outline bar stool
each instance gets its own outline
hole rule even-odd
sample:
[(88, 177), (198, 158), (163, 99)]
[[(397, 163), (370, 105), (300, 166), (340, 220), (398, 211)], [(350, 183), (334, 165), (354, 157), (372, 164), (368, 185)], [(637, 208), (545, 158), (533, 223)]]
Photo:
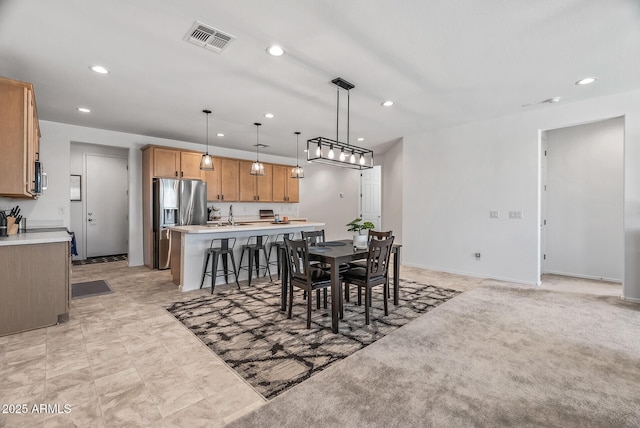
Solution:
[[(206, 258), (204, 266), (200, 288), (202, 289), (206, 275), (211, 275), (211, 293), (212, 295), (215, 287), (216, 278), (219, 276), (224, 275), (227, 284), (229, 271), (228, 266), (228, 257), (230, 254), (234, 273), (236, 277), (235, 281), (239, 289), (238, 275), (233, 250), (237, 239), (232, 237), (230, 238), (216, 238), (211, 241), (210, 248), (206, 250)], [(222, 257), (223, 269), (219, 271), (218, 268), (218, 256)], [(207, 271), (209, 260), (212, 255), (213, 257), (211, 271)]]
[[(277, 273), (278, 279), (280, 279), (281, 271), (281, 262), (280, 251), (284, 249), (284, 236), (291, 240), (293, 237), (294, 233), (283, 233), (281, 234), (277, 234), (275, 240), (270, 243), (269, 246), (268, 254), (267, 258), (269, 265), (274, 265), (272, 264), (277, 263)], [(276, 247), (276, 251), (277, 261), (275, 262), (270, 262), (271, 258), (272, 250)]]
[[(271, 281), (272, 279), (269, 267), (268, 255), (266, 250), (266, 246), (269, 236), (267, 235), (255, 235), (249, 237), (247, 243), (242, 246), (242, 252), (239, 266), (239, 270), (245, 269), (248, 270), (248, 284), (251, 285), (252, 274), (254, 259), (255, 257), (255, 263), (256, 277), (259, 277), (260, 261), (260, 251), (261, 249), (265, 257), (265, 263), (264, 268), (266, 269), (265, 276), (267, 272)], [(242, 261), (246, 252), (248, 252), (248, 266), (244, 267), (242, 265)]]

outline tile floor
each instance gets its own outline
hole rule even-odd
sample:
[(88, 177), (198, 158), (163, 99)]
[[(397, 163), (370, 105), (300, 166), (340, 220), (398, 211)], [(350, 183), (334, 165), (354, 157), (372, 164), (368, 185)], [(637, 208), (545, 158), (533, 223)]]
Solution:
[[(1, 413), (14, 410), (8, 407), (0, 410), (0, 427), (117, 427), (126, 426), (147, 427), (220, 427), (232, 420), (261, 406), (265, 400), (185, 328), (163, 309), (163, 305), (182, 299), (188, 299), (209, 290), (180, 293), (172, 283), (169, 271), (151, 271), (144, 267), (128, 267), (126, 261), (72, 267), (72, 282), (106, 279), (114, 290), (113, 294), (72, 300), (70, 320), (59, 325), (23, 333), (0, 337), (0, 406), (27, 405), (27, 414)], [(401, 277), (465, 291), (480, 284), (498, 282), (402, 266)], [(545, 278), (542, 288), (564, 292), (588, 292), (597, 294), (620, 295), (621, 285), (550, 276)], [(50, 405), (48, 411), (34, 412), (41, 404)], [(65, 405), (71, 408), (66, 414)]]

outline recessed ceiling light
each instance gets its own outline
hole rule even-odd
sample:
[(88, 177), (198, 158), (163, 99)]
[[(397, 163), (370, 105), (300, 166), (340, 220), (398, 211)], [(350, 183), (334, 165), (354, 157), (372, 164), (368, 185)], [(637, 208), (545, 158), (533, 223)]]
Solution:
[(364, 141), (364, 138), (363, 137), (359, 137), (358, 136), (357, 141)]
[(79, 107), (78, 106), (77, 111), (84, 113), (89, 113), (92, 111), (88, 108), (83, 107)]
[(561, 97), (552, 97), (542, 102), (553, 103), (557, 103), (561, 101)]
[(284, 50), (281, 46), (277, 45), (273, 45), (269, 47), (268, 46), (267, 51), (270, 55), (278, 57), (278, 56), (282, 56), (284, 54)]
[(389, 100), (382, 102), (381, 105), (387, 107), (391, 106), (395, 103), (393, 101)]
[(98, 65), (95, 65), (88, 68), (97, 73), (102, 74), (108, 74), (109, 72), (109, 70), (102, 66)]
[(586, 77), (588, 78), (584, 78), (575, 82), (576, 85), (587, 85), (595, 82), (598, 79), (595, 77)]
[(265, 116), (263, 117), (268, 118), (274, 118), (274, 114), (270, 113), (267, 113), (263, 115)]

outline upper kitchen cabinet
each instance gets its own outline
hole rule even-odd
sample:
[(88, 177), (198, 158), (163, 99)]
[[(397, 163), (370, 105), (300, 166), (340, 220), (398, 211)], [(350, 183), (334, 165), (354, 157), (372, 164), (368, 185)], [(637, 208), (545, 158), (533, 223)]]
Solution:
[(40, 134), (34, 90), (32, 84), (0, 77), (0, 153), (0, 169), (3, 175), (0, 181), (0, 196), (4, 196), (20, 198), (33, 198), (37, 197), (35, 178), (36, 163), (39, 159), (39, 144)]
[(233, 202), (239, 200), (239, 161), (236, 159), (213, 157), (214, 171), (205, 171), (205, 180), (207, 183), (207, 198), (209, 202), (218, 201)]
[(265, 176), (255, 176), (250, 174), (252, 161), (239, 161), (239, 201), (246, 202), (258, 201), (263, 202), (271, 202), (273, 185), (272, 181), (273, 173), (273, 166), (269, 164), (264, 163)]
[(173, 149), (150, 146), (144, 149), (151, 151), (153, 173), (153, 177), (172, 178), (197, 179), (203, 179), (203, 175), (200, 169), (200, 161), (202, 154), (197, 152), (182, 151)]
[(283, 165), (273, 165), (273, 199), (272, 197), (273, 202), (299, 202), (299, 179), (294, 179), (290, 177), (290, 174), (292, 167)]

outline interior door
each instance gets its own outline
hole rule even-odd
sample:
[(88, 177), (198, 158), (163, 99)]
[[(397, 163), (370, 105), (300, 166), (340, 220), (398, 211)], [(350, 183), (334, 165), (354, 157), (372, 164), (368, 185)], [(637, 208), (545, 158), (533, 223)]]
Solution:
[(381, 216), (381, 166), (377, 165), (370, 169), (362, 170), (361, 175), (360, 215), (363, 220), (372, 222), (375, 226), (374, 230), (381, 230), (382, 221)]
[(111, 255), (124, 254), (128, 253), (128, 197), (127, 193), (128, 185), (128, 163), (126, 158), (94, 155), (86, 155), (86, 241), (87, 257), (93, 257)]

